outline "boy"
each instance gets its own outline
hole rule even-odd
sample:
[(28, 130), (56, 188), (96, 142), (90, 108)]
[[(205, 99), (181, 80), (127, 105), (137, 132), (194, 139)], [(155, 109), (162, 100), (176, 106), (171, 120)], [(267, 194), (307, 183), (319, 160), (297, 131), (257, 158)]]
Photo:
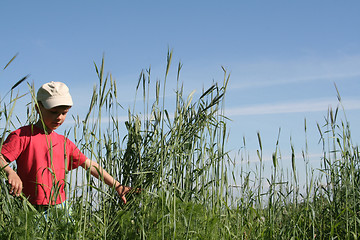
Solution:
[[(64, 83), (58, 82), (49, 82), (41, 86), (37, 93), (37, 103), (36, 110), (40, 117), (36, 124), (22, 127), (11, 133), (4, 142), (1, 150), (0, 159), (0, 168), (4, 168), (7, 175), (10, 186), (10, 191), (13, 195), (18, 196), (23, 192), (24, 194), (33, 205), (41, 207), (43, 206), (63, 204), (66, 200), (65, 191), (65, 170), (71, 170), (81, 166), (86, 170), (90, 168), (91, 174), (99, 179), (103, 179), (105, 183), (111, 187), (114, 187), (126, 205), (126, 195), (132, 188), (123, 186), (104, 170), (95, 162), (89, 159), (69, 140), (62, 135), (55, 133), (55, 131), (64, 121), (70, 108), (73, 104), (71, 96), (68, 88)], [(11, 162), (17, 160), (17, 172), (7, 165), (7, 162)]]

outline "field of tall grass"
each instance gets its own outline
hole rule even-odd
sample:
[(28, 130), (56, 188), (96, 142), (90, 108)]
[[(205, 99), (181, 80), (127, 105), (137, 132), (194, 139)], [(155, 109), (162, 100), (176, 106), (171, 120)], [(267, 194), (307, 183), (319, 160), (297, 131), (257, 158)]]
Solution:
[[(5, 173), (1, 170), (0, 219), (0, 239), (357, 239), (359, 232), (359, 194), (359, 148), (352, 143), (351, 131), (338, 94), (339, 108), (329, 110), (326, 114), (324, 123), (318, 125), (320, 141), (323, 150), (321, 170), (309, 167), (307, 148), (302, 151), (306, 172), (299, 173), (296, 166), (294, 148), (292, 147), (292, 168), (290, 174), (281, 168), (281, 154), (276, 146), (273, 153), (271, 174), (264, 174), (263, 149), (260, 132), (258, 133), (259, 147), (257, 153), (258, 163), (255, 169), (249, 167), (247, 149), (242, 147), (240, 173), (233, 171), (239, 167), (230, 156), (226, 146), (228, 134), (227, 123), (229, 119), (224, 114), (224, 104), (229, 75), (224, 68), (224, 78), (205, 89), (199, 98), (192, 94), (184, 96), (180, 73), (182, 65), (178, 64), (176, 77), (169, 77), (169, 71), (172, 66), (172, 52), (169, 50), (163, 80), (152, 82), (150, 68), (141, 72), (136, 89), (136, 101), (141, 100), (141, 109), (135, 102), (133, 108), (123, 109), (118, 101), (117, 85), (111, 74), (104, 72), (104, 58), (99, 66), (94, 64), (99, 83), (94, 88), (88, 112), (83, 118), (73, 115), (74, 124), (64, 132), (90, 159), (94, 159), (123, 184), (142, 189), (141, 194), (128, 195), (128, 203), (124, 205), (113, 189), (89, 176), (89, 172), (79, 169), (67, 173), (68, 182), (67, 193), (71, 207), (71, 217), (65, 212), (54, 208), (46, 218), (40, 213), (23, 197), (14, 197), (9, 194)], [(18, 127), (20, 121), (13, 110), (19, 98), (29, 97), (34, 100), (34, 87), (28, 83), (29, 93), (25, 96), (15, 93), (19, 84), (25, 84), (26, 76), (13, 85), (9, 92), (1, 90), (0, 124), (1, 144), (8, 133)], [(165, 98), (168, 79), (177, 82), (175, 110), (170, 112), (166, 107)], [(28, 106), (27, 123), (35, 122), (34, 103), (32, 99)], [(119, 120), (119, 114), (128, 111), (128, 120), (124, 123)], [(299, 174), (307, 176), (305, 186), (299, 183)], [(151, 83), (155, 85), (155, 92), (149, 92)]]

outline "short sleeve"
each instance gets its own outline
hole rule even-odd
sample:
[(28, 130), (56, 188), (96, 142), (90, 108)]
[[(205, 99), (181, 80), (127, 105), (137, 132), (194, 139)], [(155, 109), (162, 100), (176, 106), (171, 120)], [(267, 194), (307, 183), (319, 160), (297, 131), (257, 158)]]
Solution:
[(67, 169), (70, 170), (74, 169), (80, 166), (85, 162), (87, 158), (71, 140), (65, 139), (66, 143), (66, 149), (67, 165)]
[(23, 145), (20, 137), (18, 133), (18, 131), (15, 131), (11, 133), (10, 134), (6, 139), (3, 144), (1, 149), (1, 153), (7, 160), (11, 162), (17, 159), (21, 153), (22, 151), (22, 145)]

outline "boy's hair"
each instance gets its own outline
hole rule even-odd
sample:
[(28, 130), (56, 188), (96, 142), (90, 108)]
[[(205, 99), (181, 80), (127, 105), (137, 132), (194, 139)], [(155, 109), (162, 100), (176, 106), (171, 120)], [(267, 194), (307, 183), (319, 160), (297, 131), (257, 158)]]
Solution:
[(51, 82), (43, 84), (39, 89), (37, 93), (37, 101), (42, 103), (43, 107), (46, 109), (50, 109), (59, 106), (70, 106), (70, 108), (73, 104), (72, 98), (69, 92), (69, 89), (64, 83), (51, 81)]

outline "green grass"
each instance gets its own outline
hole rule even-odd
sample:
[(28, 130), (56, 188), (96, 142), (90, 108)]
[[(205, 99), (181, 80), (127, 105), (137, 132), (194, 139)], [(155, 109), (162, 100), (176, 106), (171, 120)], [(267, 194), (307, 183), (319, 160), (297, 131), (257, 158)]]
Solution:
[[(116, 81), (104, 69), (104, 58), (99, 66), (94, 64), (99, 81), (93, 92), (87, 115), (82, 119), (78, 116), (73, 117), (74, 125), (65, 132), (89, 158), (96, 160), (112, 175), (124, 184), (143, 189), (141, 195), (130, 195), (128, 204), (124, 205), (112, 189), (90, 177), (88, 173), (80, 169), (68, 174), (69, 183), (67, 187), (69, 199), (72, 204), (72, 218), (61, 217), (64, 213), (55, 209), (47, 221), (23, 198), (15, 198), (9, 195), (4, 173), (1, 185), (0, 239), (356, 239), (359, 231), (359, 149), (352, 144), (350, 127), (345, 114), (341, 120), (338, 115), (345, 109), (330, 109), (325, 118), (325, 124), (318, 124), (320, 143), (323, 147), (322, 168), (318, 170), (309, 168), (307, 150), (303, 150), (303, 159), (306, 166), (306, 186), (300, 186), (294, 150), (292, 143), (292, 168), (290, 172), (281, 167), (281, 154), (277, 142), (274, 149), (272, 170), (269, 177), (264, 175), (263, 149), (260, 132), (258, 134), (259, 146), (257, 158), (259, 162), (254, 170), (245, 163), (249, 160), (245, 142), (240, 156), (242, 161), (240, 173), (236, 172), (235, 159), (230, 158), (226, 148), (228, 119), (223, 114), (226, 91), (229, 76), (224, 68), (224, 79), (219, 83), (215, 83), (204, 90), (199, 98), (194, 95), (184, 96), (180, 79), (181, 63), (177, 68), (175, 98), (175, 109), (172, 113), (167, 110), (165, 100), (167, 81), (174, 80), (170, 75), (172, 52), (168, 52), (164, 80), (152, 82), (150, 68), (141, 72), (136, 90), (136, 98), (140, 98), (142, 103), (139, 111), (136, 102), (130, 110), (123, 109), (118, 102)], [(2, 97), (0, 116), (2, 136), (6, 137), (10, 130), (15, 128), (16, 115), (13, 111), (16, 100), (24, 96), (13, 95), (13, 90), (27, 78), (14, 83), (7, 103)], [(124, 125), (117, 118), (127, 110), (128, 118)], [(34, 121), (33, 103), (29, 105), (29, 122)], [(155, 84), (155, 93), (150, 93), (150, 85)], [(34, 88), (29, 85), (31, 95), (34, 99)]]

